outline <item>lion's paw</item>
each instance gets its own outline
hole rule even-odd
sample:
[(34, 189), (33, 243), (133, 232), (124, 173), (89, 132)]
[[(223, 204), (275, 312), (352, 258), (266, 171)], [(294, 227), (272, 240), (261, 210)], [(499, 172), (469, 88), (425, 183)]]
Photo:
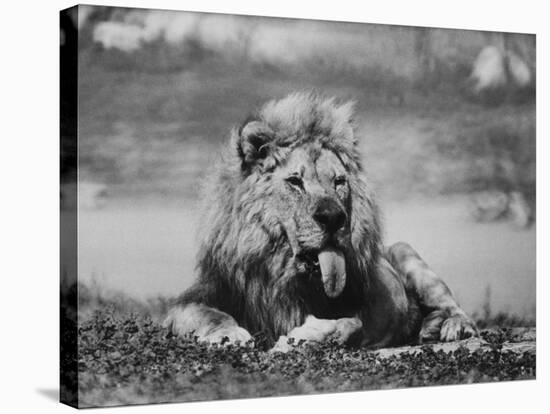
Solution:
[(444, 311), (440, 310), (435, 310), (430, 313), (424, 318), (422, 322), (422, 326), (419, 335), (419, 343), (435, 342), (440, 340), (440, 333), (443, 322), (447, 317), (448, 313)]
[(479, 335), (475, 324), (464, 312), (459, 309), (459, 311), (451, 312), (447, 310), (437, 310), (432, 312), (424, 319), (419, 336), (420, 343), (440, 341), (449, 342), (464, 339)]
[(224, 345), (229, 345), (229, 344), (245, 346), (252, 338), (249, 332), (245, 329), (236, 325), (231, 327), (224, 327), (213, 331), (201, 337), (199, 337), (199, 341), (203, 342), (207, 342), (211, 344), (215, 344), (216, 343)]
[(311, 315), (306, 318), (304, 324), (291, 330), (287, 336), (281, 336), (271, 350), (271, 352), (287, 352), (293, 348), (293, 345), (297, 345), (301, 343), (321, 343), (329, 340), (333, 340), (341, 344), (347, 343), (350, 339), (360, 331), (362, 327), (362, 322), (357, 318), (343, 318), (335, 320), (323, 319), (319, 319)]
[(183, 337), (196, 337), (199, 342), (206, 342), (212, 344), (217, 343), (225, 345), (234, 344), (246, 345), (252, 338), (249, 332), (245, 329), (239, 326), (231, 316), (217, 310), (201, 305), (191, 304), (184, 307), (175, 307), (170, 310), (162, 325), (174, 334)]
[(336, 325), (336, 329), (331, 339), (335, 339), (339, 344), (344, 344), (348, 343), (353, 340), (356, 336), (360, 335), (363, 325), (359, 318), (353, 317), (355, 318), (344, 318), (338, 319)]
[(440, 340), (446, 342), (459, 340), (477, 336), (478, 332), (476, 325), (466, 314), (455, 314), (446, 319), (442, 324), (440, 332)]

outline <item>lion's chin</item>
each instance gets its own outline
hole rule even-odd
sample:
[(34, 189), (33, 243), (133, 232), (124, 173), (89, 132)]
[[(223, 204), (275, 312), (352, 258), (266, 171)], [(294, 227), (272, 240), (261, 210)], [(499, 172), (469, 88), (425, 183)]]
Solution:
[(346, 271), (345, 256), (341, 251), (330, 247), (322, 250), (318, 253), (318, 258), (325, 294), (330, 298), (337, 298), (343, 292), (346, 282)]

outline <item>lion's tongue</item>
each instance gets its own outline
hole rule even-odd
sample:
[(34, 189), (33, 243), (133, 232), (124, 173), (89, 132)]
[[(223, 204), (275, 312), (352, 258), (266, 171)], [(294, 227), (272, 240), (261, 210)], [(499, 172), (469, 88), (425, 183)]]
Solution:
[(322, 250), (318, 255), (319, 263), (325, 292), (329, 298), (336, 298), (341, 294), (345, 286), (346, 280), (345, 258), (342, 252), (331, 249)]

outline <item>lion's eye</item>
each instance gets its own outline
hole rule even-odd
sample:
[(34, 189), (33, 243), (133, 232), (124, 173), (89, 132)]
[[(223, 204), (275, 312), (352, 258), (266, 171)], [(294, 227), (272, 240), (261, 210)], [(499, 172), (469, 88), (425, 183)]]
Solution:
[(294, 175), (292, 175), (288, 177), (287, 176), (286, 181), (290, 184), (294, 186), (301, 187), (302, 187), (303, 183), (302, 179), (300, 176)]
[(334, 181), (334, 184), (336, 187), (341, 186), (346, 184), (346, 177), (344, 176), (337, 176)]

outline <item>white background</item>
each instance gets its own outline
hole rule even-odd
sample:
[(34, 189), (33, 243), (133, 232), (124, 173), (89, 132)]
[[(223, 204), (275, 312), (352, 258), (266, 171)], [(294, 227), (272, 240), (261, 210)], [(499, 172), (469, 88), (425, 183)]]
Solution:
[[(75, 3), (58, 0), (20, 2), (13, 0), (3, 2), (2, 9), (0, 67), (2, 113), (0, 143), (1, 214), (0, 237), (0, 307), (0, 411), (5, 412), (67, 412), (73, 409), (57, 403), (58, 377), (58, 289), (59, 267), (58, 233), (59, 121), (58, 72), (59, 46), (58, 11)], [(547, 245), (548, 221), (545, 217), (548, 205), (548, 191), (543, 191), (549, 173), (543, 159), (548, 159), (547, 124), (549, 91), (545, 76), (548, 71), (549, 23), (543, 1), (472, 1), (468, 0), (442, 1), (351, 1), (321, 2), (228, 0), (132, 1), (104, 1), (110, 5), (117, 5), (337, 20), (537, 33), (537, 202), (537, 322), (538, 328), (537, 381), (385, 391), (201, 403), (162, 405), (107, 409), (101, 412), (191, 412), (195, 413), (232, 412), (335, 412), (339, 411), (378, 412), (482, 412), (540, 412), (548, 408), (549, 376), (548, 359), (543, 351), (549, 336), (543, 330), (549, 307), (541, 299), (549, 293), (543, 278), (548, 270), (548, 260), (543, 257)]]

